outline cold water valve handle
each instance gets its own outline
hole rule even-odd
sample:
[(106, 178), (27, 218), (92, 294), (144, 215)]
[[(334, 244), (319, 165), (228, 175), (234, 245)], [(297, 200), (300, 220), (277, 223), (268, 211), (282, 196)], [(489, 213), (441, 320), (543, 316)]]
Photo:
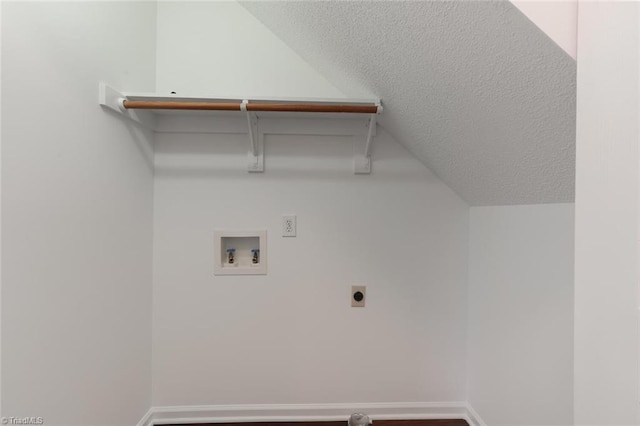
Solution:
[(230, 264), (234, 264), (235, 260), (235, 249), (231, 248), (226, 250), (227, 252), (227, 262)]

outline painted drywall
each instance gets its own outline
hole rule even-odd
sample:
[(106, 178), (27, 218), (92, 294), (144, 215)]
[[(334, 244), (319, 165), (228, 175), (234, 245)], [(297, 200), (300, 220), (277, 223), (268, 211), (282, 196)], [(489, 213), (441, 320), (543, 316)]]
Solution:
[[(2, 341), (2, 263), (2, 187), (2, 135), (0, 130), (0, 418), (3, 417), (2, 402)], [(2, 99), (2, 57), (1, 53), (2, 37), (1, 25), (2, 21), (2, 8), (3, 10), (2, 2), (0, 2), (0, 99)], [(0, 101), (0, 129), (2, 129), (2, 104)]]
[(579, 4), (578, 39), (578, 69), (576, 185), (575, 294), (575, 423), (582, 425), (626, 425), (639, 423), (638, 402), (639, 353), (638, 348), (638, 178), (638, 116), (639, 26), (638, 4), (631, 2), (585, 2)]
[(235, 98), (240, 97), (307, 97), (340, 98), (345, 96), (268, 29), (235, 1), (210, 2), (164, 1), (158, 3), (157, 38), (157, 92), (167, 94), (173, 92), (182, 95), (225, 97)]
[(2, 2), (2, 280), (2, 407), (4, 417), (40, 416), (47, 425), (68, 426), (130, 426), (137, 423), (150, 406), (151, 376), (152, 166), (149, 143), (152, 135), (135, 129), (122, 118), (98, 107), (98, 82), (102, 79), (124, 90), (154, 90), (156, 5), (152, 2)]
[(242, 2), (244, 6), (290, 47), (348, 96), (363, 96), (371, 93), (382, 98), (386, 109), (379, 122), (430, 169), (471, 205), (535, 204), (574, 201), (575, 129), (575, 61), (508, 1), (424, 1), (404, 2), (264, 1)]
[(493, 426), (533, 425), (553, 425), (564, 426), (573, 424), (573, 278), (574, 210), (573, 204), (552, 204), (546, 205), (475, 207), (470, 209), (468, 352), (468, 401), (486, 423)]
[[(336, 136), (266, 135), (265, 174), (247, 174), (247, 135), (198, 133), (158, 134), (156, 139), (153, 329), (153, 406), (178, 405), (464, 401), (466, 385), (465, 367), (468, 206), (385, 132), (380, 131), (373, 145), (373, 174), (353, 175), (353, 138)], [(267, 276), (214, 276), (214, 229), (267, 229)], [(366, 308), (350, 308), (350, 285), (367, 285)], [(297, 238), (281, 238), (281, 215), (297, 214)], [(201, 132), (202, 126), (189, 122), (193, 132)]]
[(572, 58), (576, 60), (577, 52), (577, 26), (578, 0), (511, 0), (512, 3), (547, 35)]

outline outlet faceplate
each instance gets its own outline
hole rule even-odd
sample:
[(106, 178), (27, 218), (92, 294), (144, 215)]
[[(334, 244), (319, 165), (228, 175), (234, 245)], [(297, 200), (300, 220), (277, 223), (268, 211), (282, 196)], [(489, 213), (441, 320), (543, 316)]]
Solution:
[(296, 232), (297, 228), (296, 223), (296, 215), (282, 215), (282, 237), (296, 237)]
[(365, 307), (366, 291), (366, 286), (351, 286), (351, 307)]

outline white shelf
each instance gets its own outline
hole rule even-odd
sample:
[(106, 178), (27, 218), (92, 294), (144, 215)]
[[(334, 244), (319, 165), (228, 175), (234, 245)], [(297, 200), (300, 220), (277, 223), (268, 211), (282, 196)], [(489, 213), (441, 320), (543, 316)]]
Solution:
[[(215, 118), (245, 117), (245, 126), (249, 137), (248, 172), (264, 172), (264, 137), (265, 131), (259, 123), (260, 119), (278, 119), (296, 117), (296, 120), (310, 121), (314, 119), (336, 120), (353, 122), (360, 120), (362, 124), (356, 126), (354, 130), (341, 133), (347, 136), (357, 136), (364, 133), (362, 142), (356, 147), (354, 157), (354, 174), (369, 174), (371, 170), (371, 149), (372, 139), (376, 136), (377, 124), (376, 116), (382, 112), (382, 106), (379, 99), (275, 98), (268, 99), (255, 97), (229, 99), (222, 97), (188, 96), (142, 93), (123, 93), (104, 83), (99, 83), (99, 101), (101, 105), (135, 122), (155, 131), (159, 130), (158, 122), (168, 116), (190, 117), (197, 116), (205, 116)], [(311, 133), (307, 132), (299, 134), (335, 134), (330, 130), (331, 126), (322, 125), (314, 127), (321, 129)], [(348, 126), (339, 126), (342, 130)]]
[(365, 106), (372, 105), (380, 105), (380, 99), (374, 98), (365, 99), (349, 98), (298, 98), (294, 97), (288, 98), (268, 97), (270, 98), (260, 97), (227, 97), (205, 96), (188, 96), (159, 94), (153, 93), (143, 93), (125, 92), (122, 94), (127, 100), (146, 101), (174, 101), (179, 102), (183, 101), (188, 102), (233, 102), (247, 100), (250, 102), (271, 103), (281, 103), (302, 104), (306, 103), (313, 104), (342, 105), (340, 104), (361, 105)]

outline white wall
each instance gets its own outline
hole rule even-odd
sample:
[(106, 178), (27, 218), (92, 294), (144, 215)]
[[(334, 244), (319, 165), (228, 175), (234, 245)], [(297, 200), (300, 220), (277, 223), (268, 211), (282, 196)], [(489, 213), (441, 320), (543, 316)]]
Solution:
[(578, 28), (576, 203), (575, 289), (575, 423), (583, 425), (621, 425), (638, 424), (638, 382), (639, 372), (638, 331), (638, 167), (638, 35), (638, 5), (633, 2), (586, 2), (580, 2)]
[(181, 95), (210, 95), (216, 97), (309, 97), (342, 98), (343, 94), (278, 38), (252, 15), (235, 1), (194, 2), (190, 1), (163, 1), (158, 3), (157, 50), (157, 93), (170, 93), (174, 91)]
[[(2, 401), (2, 333), (2, 183), (2, 135), (0, 130), (0, 418), (3, 416)], [(2, 23), (2, 14), (3, 6), (1, 1), (0, 3), (0, 100), (2, 100), (2, 56), (1, 52), (2, 40), (2, 33), (1, 29)], [(0, 129), (2, 128), (2, 102), (0, 101)]]
[(540, 205), (489, 207), (472, 207), (470, 212), (469, 294), (468, 401), (489, 426), (504, 425), (572, 425), (573, 385), (573, 204), (550, 204)]
[(156, 5), (152, 2), (3, 2), (2, 23), (2, 304), (2, 407), (4, 416), (42, 416), (47, 425), (135, 425), (150, 405), (152, 190), (152, 169), (148, 146), (151, 135), (132, 129), (124, 120), (98, 107), (98, 82), (103, 79), (124, 90), (154, 90)]
[[(376, 139), (372, 176), (353, 176), (353, 142), (345, 137), (267, 136), (265, 174), (247, 174), (247, 134), (183, 134), (157, 134), (156, 144), (154, 276), (153, 399), (154, 406), (206, 404), (461, 401), (465, 396), (467, 206), (386, 134)], [(343, 95), (236, 2), (161, 2), (158, 6), (157, 91), (221, 96), (290, 97), (339, 97)], [(213, 232), (213, 228), (268, 229), (268, 276), (229, 277), (213, 276)], [(281, 214), (298, 214), (298, 238), (286, 240), (279, 236)], [(350, 309), (349, 290), (352, 284), (368, 285), (366, 309)]]
[[(381, 132), (375, 140), (373, 174), (357, 177), (352, 170), (353, 144), (348, 137), (267, 135), (265, 174), (248, 174), (247, 169), (247, 134), (157, 134), (156, 148), (154, 275), (153, 402), (155, 406), (205, 404), (461, 401), (465, 399), (466, 289), (468, 207), (389, 136)], [(213, 276), (213, 229), (268, 229), (268, 274), (264, 276)], [(281, 238), (281, 214), (298, 214), (298, 237)], [(367, 307), (350, 308), (350, 285), (367, 285)]]

